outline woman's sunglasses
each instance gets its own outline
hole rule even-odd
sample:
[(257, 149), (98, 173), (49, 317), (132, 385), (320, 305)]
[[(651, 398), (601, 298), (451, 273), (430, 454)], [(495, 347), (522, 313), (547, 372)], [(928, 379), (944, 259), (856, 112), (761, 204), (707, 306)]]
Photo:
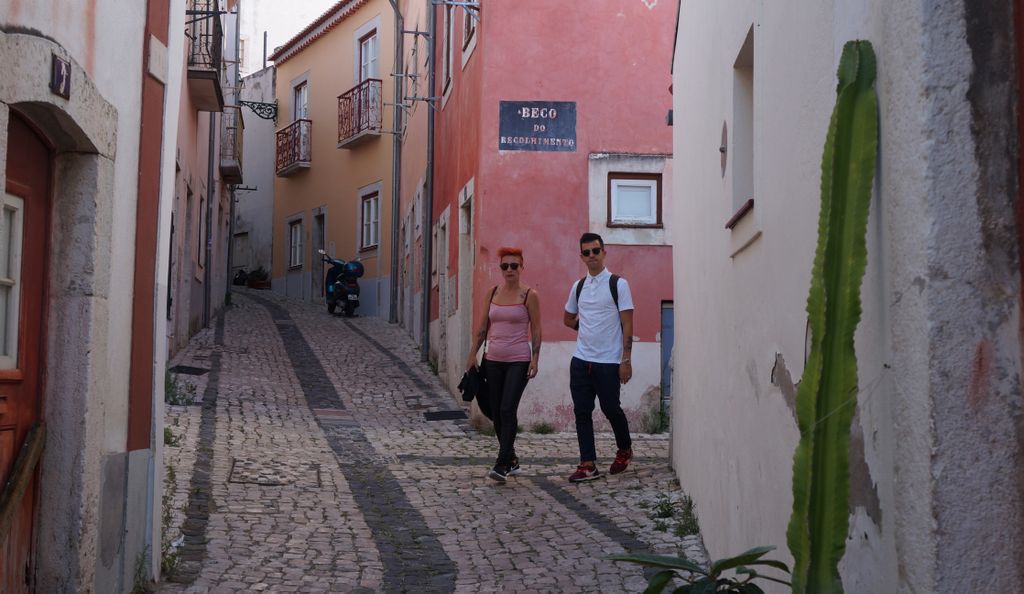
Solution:
[(500, 266), (501, 270), (505, 271), (509, 269), (516, 270), (520, 267), (520, 264), (516, 262), (509, 263), (501, 263)]
[(581, 253), (583, 257), (589, 257), (593, 253), (594, 255), (598, 255), (602, 252), (602, 248), (597, 247), (590, 249), (581, 249)]

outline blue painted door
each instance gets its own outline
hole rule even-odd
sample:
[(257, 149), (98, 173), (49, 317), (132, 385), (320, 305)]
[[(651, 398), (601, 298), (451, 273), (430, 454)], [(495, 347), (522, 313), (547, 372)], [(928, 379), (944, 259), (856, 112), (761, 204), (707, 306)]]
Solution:
[(673, 302), (663, 302), (661, 310), (661, 378), (663, 410), (666, 410), (664, 404), (670, 400), (672, 375), (670, 365), (674, 341), (674, 315)]

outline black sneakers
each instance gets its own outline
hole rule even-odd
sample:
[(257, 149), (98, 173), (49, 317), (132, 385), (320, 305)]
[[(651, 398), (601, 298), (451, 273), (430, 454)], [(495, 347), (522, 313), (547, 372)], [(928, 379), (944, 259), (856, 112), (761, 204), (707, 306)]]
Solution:
[(500, 464), (496, 464), (491, 470), (488, 475), (488, 477), (500, 483), (505, 483), (510, 473), (510, 469), (508, 465)]
[(520, 465), (518, 457), (513, 457), (508, 469), (507, 476), (516, 476), (520, 475), (522, 471)]

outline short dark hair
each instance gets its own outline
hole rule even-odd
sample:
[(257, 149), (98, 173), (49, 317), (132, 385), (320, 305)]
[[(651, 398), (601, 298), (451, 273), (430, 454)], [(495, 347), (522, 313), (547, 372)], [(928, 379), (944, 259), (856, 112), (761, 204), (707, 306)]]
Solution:
[(580, 246), (582, 247), (583, 244), (588, 243), (595, 241), (599, 242), (602, 249), (604, 248), (604, 243), (602, 238), (599, 234), (590, 232), (585, 232), (580, 238)]

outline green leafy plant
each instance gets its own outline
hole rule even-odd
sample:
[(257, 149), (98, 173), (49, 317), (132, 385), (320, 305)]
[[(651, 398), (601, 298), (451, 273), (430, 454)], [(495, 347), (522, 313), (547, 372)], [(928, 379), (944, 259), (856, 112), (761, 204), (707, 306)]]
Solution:
[(196, 389), (194, 385), (180, 380), (171, 371), (165, 371), (165, 403), (173, 405), (184, 406), (188, 406), (195, 403), (196, 395)]
[(556, 432), (554, 426), (546, 422), (538, 422), (533, 425), (531, 429), (532, 432), (538, 434), (552, 434)]
[(659, 518), (672, 518), (675, 514), (675, 505), (667, 495), (663, 494), (659, 494), (658, 498), (654, 505), (654, 517)]
[(792, 592), (817, 594), (843, 592), (837, 565), (843, 556), (848, 529), (849, 453), (850, 426), (855, 411), (858, 386), (854, 334), (861, 315), (860, 287), (867, 261), (866, 233), (878, 142), (877, 98), (873, 87), (876, 75), (876, 59), (870, 42), (854, 40), (845, 44), (838, 69), (837, 99), (824, 148), (817, 247), (813, 265), (807, 308), (811, 332), (811, 348), (797, 394), (797, 412), (800, 440), (794, 456), (793, 475), (794, 506), (786, 537), (794, 559)]
[(172, 576), (178, 564), (179, 554), (172, 542), (170, 535), (170, 530), (173, 519), (172, 505), (176, 488), (176, 470), (174, 465), (169, 463), (167, 469), (161, 501), (161, 535), (161, 574), (166, 578)]
[(149, 562), (149, 548), (147, 545), (137, 556), (135, 561), (131, 594), (148, 594), (154, 591), (151, 581), (149, 580), (147, 567)]
[(181, 442), (181, 438), (177, 436), (176, 437), (170, 427), (164, 426), (164, 445), (172, 447), (178, 447)]
[(699, 522), (696, 513), (694, 502), (690, 496), (683, 494), (680, 499), (677, 505), (676, 514), (677, 523), (674, 532), (678, 537), (682, 537), (700, 534)]
[(656, 594), (662, 591), (674, 577), (685, 583), (672, 591), (678, 594), (708, 594), (717, 593), (744, 594), (763, 594), (764, 590), (754, 581), (763, 580), (789, 585), (788, 580), (761, 574), (754, 567), (769, 567), (782, 572), (788, 576), (790, 570), (783, 562), (761, 558), (776, 547), (767, 546), (751, 549), (739, 555), (715, 561), (705, 567), (685, 557), (637, 554), (614, 555), (607, 558), (612, 560), (634, 563), (662, 569), (650, 579), (645, 594)]

